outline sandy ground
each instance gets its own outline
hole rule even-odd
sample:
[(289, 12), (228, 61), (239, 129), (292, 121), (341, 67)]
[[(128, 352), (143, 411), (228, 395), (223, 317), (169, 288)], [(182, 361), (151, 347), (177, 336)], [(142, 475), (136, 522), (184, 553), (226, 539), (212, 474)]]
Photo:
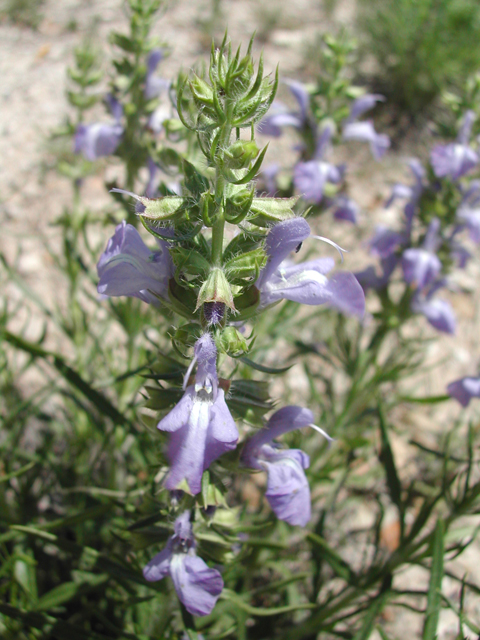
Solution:
[[(67, 88), (66, 67), (72, 60), (72, 50), (95, 23), (99, 42), (106, 42), (111, 29), (126, 30), (125, 16), (120, 0), (50, 0), (40, 9), (43, 16), (37, 31), (11, 24), (5, 18), (0, 24), (0, 216), (1, 223), (0, 250), (10, 262), (17, 256), (19, 272), (45, 301), (55, 301), (60, 286), (51, 267), (51, 260), (39, 236), (56, 237), (49, 225), (71, 201), (69, 182), (52, 172), (42, 175), (42, 167), (49, 159), (46, 140), (50, 132), (61, 123), (68, 108), (65, 93)], [(294, 4), (270, 0), (262, 5), (252, 0), (224, 0), (217, 34), (221, 34), (226, 22), (234, 44), (247, 41), (256, 26), (260, 34), (268, 23), (275, 25), (265, 42), (265, 68), (273, 70), (278, 62), (285, 77), (304, 77), (305, 60), (303, 53), (306, 44), (328, 28), (329, 20), (318, 1), (299, 0)], [(479, 349), (478, 325), (480, 297), (469, 295), (479, 281), (479, 267), (474, 264), (458, 278), (458, 286), (466, 291), (450, 298), (460, 319), (457, 338), (442, 337), (428, 346), (428, 360), (445, 362), (440, 371), (422, 380), (425, 392), (433, 394), (444, 393), (446, 382), (461, 376), (475, 374)], [(388, 195), (391, 183), (409, 175), (403, 161), (422, 147), (412, 134), (396, 151), (389, 154), (380, 166), (372, 161), (367, 148), (356, 147), (349, 163), (351, 194), (361, 206), (365, 228), (372, 228), (375, 222), (393, 223), (399, 210), (385, 211), (381, 206)], [(210, 5), (207, 1), (173, 0), (155, 31), (170, 45), (171, 55), (161, 66), (161, 74), (171, 78), (181, 67), (188, 68), (205, 53), (210, 37), (201, 23), (209, 19)], [(423, 429), (426, 438), (459, 412), (451, 403), (434, 416), (420, 410), (410, 417), (410, 432)], [(394, 637), (421, 637), (421, 622), (409, 612), (394, 615), (387, 609), (386, 616)], [(99, 174), (88, 179), (85, 189), (86, 200), (98, 211), (110, 201), (103, 188), (103, 177)], [(472, 580), (473, 567), (480, 567), (480, 545), (476, 544), (454, 562), (457, 575), (468, 572)], [(456, 637), (457, 630), (454, 615), (443, 611), (439, 631), (439, 640), (449, 640)], [(344, 246), (354, 246), (357, 241), (356, 231), (333, 227), (325, 233)], [(426, 571), (413, 568), (399, 577), (399, 584), (421, 586), (426, 583)], [(351, 2), (338, 2), (333, 18), (337, 21), (349, 23), (352, 15)], [(348, 255), (347, 268), (354, 270), (362, 265), (362, 250)], [(458, 598), (458, 587), (446, 577), (443, 590), (453, 599)], [(479, 601), (467, 603), (470, 616), (480, 624)], [(409, 449), (399, 442), (404, 467), (409, 468)], [(15, 287), (8, 287), (11, 299), (18, 299), (21, 294)], [(368, 522), (368, 512), (359, 515), (359, 521)], [(279, 153), (272, 144), (270, 159)], [(262, 43), (256, 42), (257, 55)], [(480, 582), (479, 569), (475, 578)]]

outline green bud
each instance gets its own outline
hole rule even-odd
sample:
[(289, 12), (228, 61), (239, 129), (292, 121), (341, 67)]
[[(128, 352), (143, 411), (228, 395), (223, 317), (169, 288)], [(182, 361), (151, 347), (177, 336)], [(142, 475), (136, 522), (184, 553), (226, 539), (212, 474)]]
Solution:
[(208, 277), (200, 289), (197, 300), (195, 311), (202, 305), (207, 302), (221, 302), (223, 303), (232, 310), (235, 311), (235, 306), (233, 300), (233, 295), (232, 290), (223, 270), (218, 267), (212, 268)]
[(267, 227), (271, 225), (294, 217), (293, 209), (300, 196), (295, 196), (290, 198), (254, 198), (252, 202), (250, 216), (248, 220), (251, 223), (261, 227)]
[(237, 357), (247, 354), (249, 349), (247, 341), (243, 335), (233, 326), (228, 326), (219, 333), (216, 337), (217, 348), (221, 351), (232, 357)]
[(254, 140), (248, 141), (238, 140), (228, 147), (224, 154), (224, 161), (226, 168), (234, 170), (239, 169), (243, 169), (249, 166), (250, 162), (256, 158), (259, 152), (258, 146)]
[(249, 214), (254, 194), (254, 190), (243, 189), (229, 197), (226, 198), (224, 213), (225, 219), (232, 224), (238, 224)]

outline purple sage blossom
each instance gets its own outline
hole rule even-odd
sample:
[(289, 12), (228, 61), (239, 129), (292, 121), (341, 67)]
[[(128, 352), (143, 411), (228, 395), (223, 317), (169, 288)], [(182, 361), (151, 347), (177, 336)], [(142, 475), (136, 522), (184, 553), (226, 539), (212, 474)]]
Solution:
[(405, 281), (420, 289), (423, 289), (434, 282), (440, 273), (442, 268), (442, 264), (435, 252), (439, 247), (440, 242), (439, 238), (440, 222), (438, 218), (434, 218), (431, 222), (427, 230), (424, 242), (422, 248), (410, 248), (405, 250), (402, 257), (402, 265)]
[(281, 266), (289, 254), (310, 236), (310, 227), (304, 218), (294, 218), (275, 225), (266, 237), (265, 248), (268, 260), (255, 284), (260, 292), (260, 307), (262, 308), (284, 299), (310, 305), (328, 304), (346, 314), (363, 316), (365, 308), (365, 299), (363, 290), (353, 274), (346, 272), (334, 274), (329, 280), (326, 275), (335, 265), (334, 260), (330, 258), (321, 258), (303, 263), (286, 266)]
[(124, 130), (121, 121), (123, 110), (121, 104), (110, 93), (106, 99), (114, 119), (114, 123), (95, 123), (87, 125), (83, 124), (78, 125), (75, 135), (74, 144), (74, 153), (78, 154), (80, 153), (88, 160), (92, 162), (103, 156), (112, 155), (116, 150), (122, 138)]
[(427, 294), (418, 290), (414, 295), (411, 302), (411, 310), (415, 313), (423, 314), (427, 320), (433, 327), (442, 332), (454, 335), (456, 327), (456, 318), (450, 303), (445, 300), (433, 296), (441, 285), (437, 284), (432, 286)]
[(480, 377), (465, 377), (450, 383), (447, 387), (447, 393), (454, 398), (464, 407), (468, 406), (470, 400), (474, 397), (480, 397)]
[(334, 205), (334, 210), (333, 214), (335, 219), (349, 222), (353, 224), (357, 224), (358, 219), (359, 211), (358, 205), (352, 199), (345, 195), (339, 195), (335, 200)]
[(171, 82), (155, 75), (155, 72), (160, 62), (164, 57), (164, 53), (162, 49), (155, 49), (150, 52), (147, 61), (147, 73), (145, 77), (145, 81), (144, 94), (146, 99), (150, 100), (157, 97), (162, 93), (170, 88)]
[(312, 126), (309, 120), (308, 112), (310, 101), (310, 96), (306, 89), (300, 82), (288, 79), (283, 81), (289, 88), (299, 107), (299, 111), (292, 111), (278, 100), (274, 102), (268, 114), (260, 123), (259, 130), (263, 135), (267, 135), (273, 137), (280, 137), (282, 134), (282, 128), (286, 126), (291, 126), (300, 130), (308, 126)]
[(176, 489), (181, 482), (186, 480), (193, 495), (200, 492), (202, 475), (212, 462), (226, 452), (235, 449), (238, 438), (238, 432), (234, 421), (226, 404), (223, 390), (219, 388), (216, 366), (216, 347), (211, 335), (207, 333), (197, 340), (194, 349), (194, 358), (185, 377), (185, 385), (194, 365), (198, 364), (194, 384), (186, 387), (184, 395), (178, 403), (157, 425), (158, 429), (171, 433), (168, 451), (168, 455), (171, 466), (165, 485), (168, 490)]
[(390, 138), (385, 134), (379, 134), (376, 132), (372, 120), (357, 122), (357, 118), (367, 111), (373, 108), (377, 102), (386, 99), (382, 96), (377, 94), (367, 94), (355, 100), (352, 105), (349, 117), (344, 121), (342, 132), (344, 140), (355, 140), (368, 142), (373, 156), (376, 160), (381, 159), (390, 146)]
[(478, 164), (479, 158), (477, 154), (468, 144), (471, 133), (472, 126), (476, 116), (474, 112), (470, 110), (465, 114), (456, 142), (450, 143), (445, 145), (441, 144), (435, 146), (431, 152), (430, 159), (434, 173), (438, 178), (449, 177), (453, 180), (457, 180), (468, 172)]
[(186, 511), (177, 518), (174, 525), (174, 535), (169, 538), (164, 549), (153, 558), (145, 567), (143, 573), (146, 581), (158, 581), (170, 574), (178, 597), (189, 613), (198, 616), (204, 616), (210, 614), (213, 609), (224, 586), (223, 580), (219, 571), (208, 567), (204, 561), (196, 555), (196, 544), (190, 521), (190, 512)]
[(296, 190), (302, 194), (305, 200), (318, 204), (322, 201), (324, 194), (324, 190), (327, 183), (338, 184), (342, 180), (344, 172), (344, 167), (340, 166), (336, 166), (324, 160), (324, 157), (329, 146), (333, 132), (333, 124), (327, 124), (323, 129), (317, 140), (315, 153), (313, 159), (305, 162), (299, 162), (295, 165), (293, 175), (293, 180)]
[(330, 440), (327, 434), (313, 424), (313, 414), (310, 410), (297, 406), (287, 406), (275, 412), (268, 421), (265, 427), (248, 440), (243, 450), (242, 459), (247, 466), (267, 472), (267, 489), (265, 495), (272, 509), (278, 518), (287, 522), (292, 525), (306, 526), (311, 516), (310, 491), (304, 471), (309, 465), (309, 456), (300, 449), (281, 449), (277, 444), (273, 443), (273, 439), (293, 430), (308, 426), (312, 426)]
[(166, 242), (157, 239), (158, 250), (152, 251), (146, 246), (137, 230), (131, 225), (124, 221), (116, 227), (115, 233), (109, 241), (97, 265), (97, 271), (99, 276), (98, 293), (109, 297), (122, 296), (136, 297), (148, 303), (156, 305), (160, 304), (162, 298), (168, 300), (168, 282), (173, 274), (173, 265)]

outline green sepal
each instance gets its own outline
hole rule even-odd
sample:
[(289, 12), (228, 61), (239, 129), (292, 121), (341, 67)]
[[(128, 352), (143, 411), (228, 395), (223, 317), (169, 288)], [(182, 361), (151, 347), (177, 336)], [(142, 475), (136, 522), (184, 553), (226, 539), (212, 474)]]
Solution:
[[(196, 342), (204, 332), (200, 324), (191, 322), (181, 326), (176, 329), (172, 336), (172, 340), (177, 348), (178, 349), (180, 345), (185, 348), (193, 348)], [(181, 349), (178, 350), (182, 353)]]
[(148, 398), (144, 406), (148, 409), (155, 411), (162, 411), (179, 401), (183, 393), (182, 389), (173, 387), (166, 389), (159, 386), (145, 385), (144, 390), (148, 393)]
[(225, 263), (224, 267), (229, 276), (229, 280), (232, 284), (245, 285), (244, 279), (248, 278), (257, 279), (260, 271), (267, 262), (267, 256), (263, 248), (260, 247), (232, 258)]
[(249, 214), (254, 195), (254, 189), (249, 190), (247, 189), (243, 189), (229, 197), (227, 197), (225, 202), (224, 215), (226, 221), (232, 224), (237, 224), (244, 220), (247, 215)]
[(196, 310), (195, 306), (196, 302), (196, 296), (191, 290), (181, 286), (173, 277), (169, 281), (169, 298), (168, 305), (178, 314), (188, 319), (192, 319), (196, 314)]
[(213, 106), (213, 90), (211, 86), (196, 74), (193, 79), (189, 81), (190, 89), (197, 105), (200, 107), (204, 105), (208, 105)]
[(241, 253), (246, 253), (259, 247), (264, 240), (265, 236), (257, 237), (253, 237), (244, 233), (238, 233), (229, 243), (225, 249), (223, 255), (224, 264)]
[(211, 270), (206, 280), (199, 291), (195, 311), (206, 302), (221, 302), (223, 303), (232, 310), (235, 311), (235, 306), (233, 300), (233, 295), (231, 287), (222, 268), (214, 267)]
[(185, 247), (177, 246), (168, 250), (177, 269), (180, 274), (188, 274), (198, 276), (202, 276), (202, 280), (207, 275), (211, 267), (210, 263), (208, 261), (200, 252), (195, 249)]
[(201, 213), (203, 222), (206, 227), (212, 227), (215, 221), (215, 215), (218, 209), (218, 206), (212, 193), (208, 192), (202, 194), (200, 208), (201, 206)]
[(269, 391), (269, 384), (267, 381), (253, 380), (233, 380), (230, 388), (227, 403), (231, 411), (239, 417), (253, 424), (263, 425), (263, 416), (272, 409), (274, 403), (270, 400)]
[(247, 221), (257, 226), (268, 227), (276, 223), (290, 219), (295, 216), (293, 209), (300, 196), (295, 196), (290, 198), (254, 198), (251, 207), (251, 213)]
[(252, 285), (235, 298), (235, 307), (237, 311), (236, 321), (240, 321), (245, 320), (255, 315), (260, 299), (260, 292), (256, 287)]
[(145, 211), (138, 214), (141, 218), (151, 222), (160, 222), (180, 219), (184, 213), (187, 207), (187, 199), (180, 196), (166, 196), (156, 199), (150, 199), (146, 197), (138, 197), (138, 199), (145, 207)]

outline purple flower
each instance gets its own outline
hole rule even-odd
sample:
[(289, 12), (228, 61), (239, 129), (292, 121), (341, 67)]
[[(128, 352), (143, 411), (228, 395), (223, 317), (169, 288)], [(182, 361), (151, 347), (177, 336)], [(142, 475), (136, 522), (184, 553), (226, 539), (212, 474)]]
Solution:
[(457, 211), (457, 218), (461, 225), (461, 228), (467, 228), (473, 242), (480, 243), (480, 181), (474, 179), (463, 194), (462, 200), (459, 208)]
[(374, 236), (369, 242), (371, 254), (383, 259), (388, 257), (394, 253), (406, 240), (405, 234), (397, 232), (384, 226), (379, 225), (376, 228)]
[(120, 122), (123, 112), (121, 105), (114, 97), (109, 94), (106, 98), (115, 121), (112, 123), (95, 123), (88, 125), (80, 124), (77, 128), (74, 141), (74, 153), (78, 154), (81, 153), (88, 161), (94, 161), (103, 156), (112, 155), (116, 150), (122, 138), (124, 129)]
[(349, 117), (344, 121), (343, 128), (343, 140), (356, 140), (368, 142), (375, 160), (379, 160), (385, 153), (390, 146), (390, 140), (388, 136), (384, 134), (379, 134), (375, 131), (372, 120), (359, 122), (356, 119), (367, 111), (373, 108), (377, 102), (386, 99), (382, 96), (377, 94), (367, 94), (355, 100), (352, 105)]
[(445, 300), (434, 297), (433, 296), (439, 287), (434, 285), (427, 295), (419, 291), (413, 296), (411, 304), (411, 310), (415, 313), (419, 313), (425, 316), (427, 320), (433, 327), (442, 332), (454, 335), (456, 327), (456, 322), (455, 315), (449, 303)]
[(480, 377), (465, 377), (450, 383), (447, 387), (447, 391), (450, 396), (454, 397), (463, 407), (467, 407), (472, 397), (480, 397)]
[(337, 184), (343, 179), (344, 167), (330, 164), (323, 159), (328, 148), (333, 134), (333, 125), (327, 124), (317, 138), (315, 154), (312, 160), (297, 163), (294, 168), (293, 179), (296, 190), (303, 194), (305, 200), (319, 204), (323, 198), (325, 186), (328, 183)]
[(98, 293), (107, 296), (125, 296), (136, 297), (150, 304), (158, 305), (162, 298), (168, 299), (168, 282), (173, 274), (173, 265), (166, 242), (157, 239), (158, 247), (157, 251), (153, 252), (145, 245), (138, 232), (133, 226), (124, 221), (116, 227), (114, 236), (110, 239), (97, 265), (97, 271), (99, 276)]
[(271, 441), (287, 432), (311, 425), (331, 441), (327, 434), (313, 424), (313, 415), (310, 410), (296, 406), (286, 406), (274, 413), (266, 424), (265, 428), (255, 434), (246, 444), (243, 451), (242, 458), (246, 465), (259, 470), (267, 471), (267, 486), (266, 497), (276, 516), (292, 525), (306, 526), (311, 516), (310, 493), (308, 482), (303, 471), (309, 467), (309, 456), (300, 449), (282, 449)]
[(266, 195), (270, 197), (275, 197), (278, 190), (277, 185), (276, 178), (280, 170), (280, 166), (276, 163), (274, 163), (269, 165), (262, 169), (261, 176), (265, 185), (266, 189)]
[(479, 159), (477, 153), (467, 144), (471, 134), (471, 129), (476, 116), (473, 111), (467, 111), (460, 129), (456, 142), (444, 145), (440, 144), (435, 146), (431, 152), (430, 159), (434, 173), (438, 178), (449, 177), (456, 180), (463, 176), (478, 164)]
[(385, 134), (378, 134), (375, 130), (372, 121), (364, 121), (360, 122), (354, 122), (346, 124), (343, 129), (343, 140), (354, 140), (368, 142), (373, 156), (375, 160), (380, 160), (384, 155), (390, 146), (390, 138)]
[(280, 137), (282, 134), (282, 128), (286, 126), (291, 126), (297, 129), (301, 129), (309, 124), (308, 112), (310, 101), (310, 96), (303, 85), (297, 81), (289, 80), (284, 80), (299, 105), (299, 111), (292, 111), (278, 100), (274, 102), (267, 116), (260, 122), (259, 129), (262, 134), (274, 137)]
[(442, 268), (441, 262), (434, 252), (438, 249), (439, 239), (440, 222), (436, 217), (430, 224), (425, 237), (423, 248), (410, 248), (404, 251), (402, 258), (402, 265), (405, 281), (421, 289), (433, 283), (439, 274)]
[(353, 224), (357, 224), (359, 211), (358, 205), (350, 198), (344, 195), (339, 195), (336, 199), (334, 203), (334, 211), (333, 215), (336, 220), (340, 220), (350, 222)]
[(218, 388), (218, 380), (216, 368), (216, 347), (209, 333), (205, 333), (196, 343), (194, 349), (194, 358), (185, 377), (185, 384), (195, 363), (199, 363), (194, 384), (186, 387), (184, 395), (178, 403), (157, 425), (158, 429), (171, 433), (168, 451), (168, 455), (171, 467), (165, 485), (168, 490), (176, 489), (183, 480), (187, 481), (192, 495), (200, 492), (202, 475), (212, 462), (226, 452), (235, 449), (238, 438), (238, 432), (234, 421), (226, 404), (223, 390)]
[(163, 92), (169, 89), (171, 83), (167, 80), (154, 75), (159, 63), (164, 58), (164, 53), (162, 49), (155, 49), (150, 52), (147, 61), (147, 73), (145, 77), (145, 83), (144, 94), (146, 99), (150, 100), (157, 97)]
[(384, 102), (386, 98), (382, 95), (378, 94), (366, 94), (361, 96), (354, 101), (351, 107), (349, 116), (344, 122), (344, 124), (348, 124), (358, 119), (362, 115), (373, 108), (377, 102)]
[(143, 573), (146, 580), (151, 581), (158, 581), (169, 575), (173, 581), (177, 596), (190, 614), (198, 616), (204, 616), (211, 613), (224, 586), (223, 580), (218, 570), (209, 568), (203, 560), (197, 556), (195, 551), (196, 545), (190, 521), (190, 514), (187, 510), (177, 518), (174, 525), (174, 535), (169, 538), (165, 548), (152, 559), (145, 567)]
[(390, 278), (400, 259), (393, 253), (387, 257), (381, 259), (382, 274), (378, 275), (374, 266), (370, 266), (363, 271), (355, 273), (355, 276), (364, 289), (364, 290), (369, 289), (380, 290), (385, 288), (389, 284)]
[(334, 266), (334, 260), (330, 258), (322, 258), (304, 263), (281, 267), (282, 263), (293, 250), (297, 248), (310, 234), (310, 227), (303, 218), (295, 218), (277, 224), (270, 231), (266, 239), (265, 248), (269, 260), (261, 272), (255, 286), (260, 290), (260, 307), (263, 308), (280, 300), (285, 299), (309, 305), (327, 304), (345, 313), (363, 317), (365, 306), (364, 292), (353, 274), (346, 272), (334, 274), (329, 280), (326, 275)]

